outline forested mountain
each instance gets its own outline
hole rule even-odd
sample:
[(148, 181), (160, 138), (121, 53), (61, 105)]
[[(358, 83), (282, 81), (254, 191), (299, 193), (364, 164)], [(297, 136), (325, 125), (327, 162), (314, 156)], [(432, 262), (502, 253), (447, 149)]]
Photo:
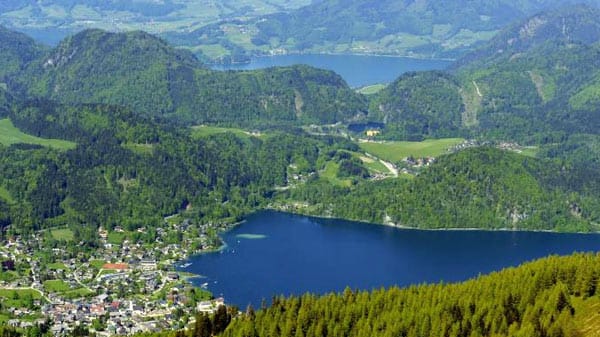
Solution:
[(600, 23), (598, 10), (584, 6), (576, 6), (536, 15), (512, 27), (500, 34), (486, 46), (458, 63), (457, 76), (461, 79), (465, 97), (471, 97), (466, 103), (467, 110), (471, 111), (473, 129), (486, 136), (499, 137), (507, 139), (527, 139), (534, 142), (554, 142), (564, 134), (581, 133), (597, 133), (600, 121), (597, 117), (598, 97), (599, 59)]
[[(218, 45), (229, 50), (234, 57), (247, 51), (265, 53), (273, 50), (291, 52), (308, 52), (369, 53), (411, 55), (425, 57), (456, 57), (472, 50), (477, 44), (488, 40), (498, 31), (515, 20), (525, 18), (541, 10), (582, 2), (569, 0), (553, 1), (546, 0), (538, 1), (527, 0), (517, 1), (407, 1), (387, 0), (374, 2), (366, 0), (328, 0), (315, 2), (310, 5), (288, 12), (277, 13), (245, 21), (215, 23), (198, 29), (190, 33), (179, 33), (166, 35), (177, 43), (191, 46), (202, 45)], [(590, 0), (586, 2), (598, 6), (598, 1)]]
[(15, 76), (11, 82), (15, 90), (27, 96), (50, 98), (64, 103), (102, 103), (129, 107), (148, 116), (166, 116), (189, 123), (224, 122), (247, 125), (275, 121), (294, 123), (333, 123), (366, 113), (366, 101), (348, 87), (341, 77), (334, 73), (305, 66), (298, 66), (243, 72), (218, 72), (203, 68), (191, 53), (173, 48), (162, 40), (144, 32), (110, 33), (98, 30), (88, 30), (66, 39), (50, 52), (30, 63), (23, 75)]
[(600, 10), (585, 6), (573, 6), (538, 14), (510, 26), (484, 46), (455, 63), (448, 75), (436, 72), (404, 75), (378, 94), (373, 96), (369, 112), (369, 118), (390, 123), (386, 127), (387, 137), (415, 138), (422, 137), (465, 136), (492, 139), (518, 141), (523, 143), (538, 144), (562, 142), (564, 138), (574, 134), (596, 134), (600, 123), (596, 111), (600, 102), (599, 86), (600, 72)]
[[(243, 317), (233, 320), (222, 336), (408, 336), (509, 336), (513, 337), (560, 336), (590, 336), (588, 328), (598, 320), (597, 312), (589, 309), (598, 303), (597, 294), (600, 256), (588, 254), (579, 254), (567, 257), (551, 257), (457, 284), (420, 285), (402, 289), (396, 288), (375, 290), (370, 292), (346, 290), (340, 294), (330, 294), (320, 297), (309, 294), (298, 297), (285, 298), (275, 297), (270, 307), (256, 311), (249, 309)], [(201, 325), (190, 336), (205, 336)]]
[(460, 84), (453, 76), (442, 72), (412, 72), (403, 75), (373, 97), (370, 103), (369, 118), (386, 124), (386, 137), (398, 139), (420, 140), (424, 137), (450, 137), (459, 135), (463, 126), (461, 119), (464, 113), (464, 105), (460, 93), (461, 89)]
[(42, 53), (43, 49), (44, 48), (39, 45), (31, 38), (23, 34), (9, 30), (2, 26), (0, 26), (0, 44), (2, 47), (0, 50), (0, 83), (5, 82), (7, 76), (13, 75), (22, 70), (23, 67)]

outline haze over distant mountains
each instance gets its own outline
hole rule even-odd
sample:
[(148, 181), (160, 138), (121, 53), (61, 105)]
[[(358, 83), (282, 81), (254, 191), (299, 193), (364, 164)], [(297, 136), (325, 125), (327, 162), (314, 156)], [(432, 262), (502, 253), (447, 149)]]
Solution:
[(168, 0), (159, 2), (147, 0), (108, 1), (88, 0), (83, 1), (53, 0), (41, 2), (29, 0), (0, 3), (0, 24), (29, 33), (45, 42), (57, 43), (64, 36), (89, 28), (124, 31), (139, 29), (162, 36), (173, 44), (191, 49), (205, 60), (236, 61), (246, 60), (251, 55), (258, 54), (307, 52), (316, 53), (356, 53), (406, 55), (424, 57), (444, 57), (457, 58), (473, 50), (481, 43), (487, 41), (506, 25), (517, 19), (523, 19), (540, 11), (577, 3), (600, 5), (599, 0), (565, 0), (475, 1), (343, 0), (318, 0), (269, 1), (261, 0), (231, 1)]

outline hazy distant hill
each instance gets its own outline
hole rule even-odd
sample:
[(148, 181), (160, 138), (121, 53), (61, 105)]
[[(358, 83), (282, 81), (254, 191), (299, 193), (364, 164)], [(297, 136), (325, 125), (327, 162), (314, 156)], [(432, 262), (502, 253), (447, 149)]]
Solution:
[[(177, 43), (191, 45), (219, 45), (235, 54), (242, 49), (257, 52), (307, 52), (370, 53), (412, 55), (427, 57), (455, 57), (473, 49), (475, 45), (491, 38), (498, 31), (515, 20), (524, 18), (541, 10), (579, 2), (568, 0), (529, 0), (511, 1), (507, 0), (489, 1), (437, 1), (383, 0), (379, 1), (361, 0), (326, 0), (286, 13), (276, 13), (247, 21), (233, 22), (222, 22), (204, 27), (188, 34), (170, 35)], [(600, 4), (598, 0), (589, 0), (587, 3)], [(214, 50), (204, 46), (201, 50)]]
[(75, 33), (87, 28), (95, 28), (120, 31), (143, 30), (153, 33), (182, 32), (194, 29), (222, 20), (234, 18), (250, 18), (266, 14), (294, 9), (309, 4), (311, 0), (250, 0), (246, 1), (226, 0), (79, 0), (6, 0), (0, 2), (0, 24), (32, 34), (46, 43), (56, 43), (56, 37)]
[(99, 30), (87, 30), (66, 39), (55, 48), (29, 64), (23, 75), (15, 76), (11, 82), (14, 90), (18, 90), (24, 95), (49, 98), (66, 103), (103, 103), (130, 107), (146, 115), (167, 116), (186, 122), (225, 122), (236, 124), (253, 125), (267, 122), (308, 123), (332, 123), (348, 119), (366, 112), (366, 100), (349, 88), (340, 76), (332, 72), (304, 66), (299, 66), (243, 72), (219, 72), (206, 69), (190, 52), (174, 48), (161, 39), (143, 32), (111, 33)]

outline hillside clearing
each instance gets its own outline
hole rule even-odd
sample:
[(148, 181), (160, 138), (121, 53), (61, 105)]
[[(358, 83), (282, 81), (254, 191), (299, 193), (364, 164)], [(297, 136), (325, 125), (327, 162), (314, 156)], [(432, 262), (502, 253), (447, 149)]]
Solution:
[(384, 160), (391, 162), (397, 162), (409, 156), (420, 157), (435, 157), (447, 153), (448, 149), (463, 142), (465, 140), (461, 138), (446, 138), (444, 139), (432, 139), (419, 142), (400, 141), (386, 142), (362, 142), (358, 144), (364, 151)]
[(24, 133), (18, 129), (12, 124), (11, 120), (6, 118), (7, 119), (0, 119), (0, 144), (8, 146), (14, 144), (20, 143), (38, 145), (49, 147), (61, 150), (68, 150), (76, 147), (76, 143), (63, 140), (53, 139), (46, 139), (37, 137)]

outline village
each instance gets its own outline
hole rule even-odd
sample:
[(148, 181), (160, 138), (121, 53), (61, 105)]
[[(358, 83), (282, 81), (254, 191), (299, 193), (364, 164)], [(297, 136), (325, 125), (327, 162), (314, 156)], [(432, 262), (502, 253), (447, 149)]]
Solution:
[(33, 329), (40, 332), (49, 332), (57, 336), (74, 334), (85, 335), (92, 332), (99, 336), (124, 335), (168, 329), (182, 329), (193, 323), (195, 314), (199, 312), (213, 313), (225, 301), (221, 298), (215, 300), (207, 290), (192, 285), (191, 278), (198, 276), (176, 270), (175, 266), (181, 260), (194, 253), (215, 248), (215, 240), (204, 232), (211, 226), (205, 225), (196, 241), (186, 237), (180, 245), (168, 244), (164, 238), (172, 231), (184, 230), (180, 224), (171, 224), (168, 229), (161, 229), (153, 246), (124, 239), (119, 244), (111, 243), (108, 231), (101, 227), (97, 230), (99, 247), (88, 253), (71, 249), (68, 245), (48, 247), (43, 231), (33, 234), (26, 239), (16, 236), (8, 238), (0, 248), (0, 321), (16, 329)]

